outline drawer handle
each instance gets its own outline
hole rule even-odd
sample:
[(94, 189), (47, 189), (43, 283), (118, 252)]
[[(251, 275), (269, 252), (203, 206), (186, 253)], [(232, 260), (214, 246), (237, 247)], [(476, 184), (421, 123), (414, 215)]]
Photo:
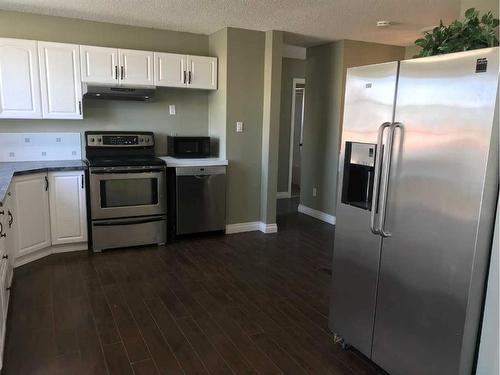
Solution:
[(8, 259), (8, 255), (4, 255), (3, 254), (2, 259)]

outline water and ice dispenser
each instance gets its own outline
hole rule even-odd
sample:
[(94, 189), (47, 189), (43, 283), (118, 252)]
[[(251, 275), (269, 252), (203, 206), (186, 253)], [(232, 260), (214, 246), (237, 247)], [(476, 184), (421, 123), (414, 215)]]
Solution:
[(376, 144), (361, 143), (353, 142), (346, 142), (345, 149), (345, 153), (343, 181), (341, 200), (342, 203), (350, 205), (367, 210), (371, 209), (376, 151)]

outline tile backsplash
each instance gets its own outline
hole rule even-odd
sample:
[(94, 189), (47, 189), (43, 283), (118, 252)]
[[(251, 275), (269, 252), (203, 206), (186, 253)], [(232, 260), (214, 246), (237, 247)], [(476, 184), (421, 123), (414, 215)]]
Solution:
[(0, 162), (27, 161), (62, 160), (76, 160), (81, 159), (81, 137), (80, 133), (66, 133), (47, 132), (43, 133), (0, 133)]

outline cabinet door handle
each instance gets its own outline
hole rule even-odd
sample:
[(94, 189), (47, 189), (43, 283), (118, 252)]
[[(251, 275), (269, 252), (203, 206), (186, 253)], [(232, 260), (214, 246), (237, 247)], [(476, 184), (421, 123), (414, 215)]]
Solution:
[(2, 259), (8, 259), (8, 255), (4, 255), (3, 254)]
[(183, 83), (186, 84), (186, 71), (184, 71), (183, 74)]
[(85, 178), (83, 174), (81, 176), (81, 188), (84, 189), (85, 185)]
[(121, 74), (121, 78), (119, 79), (123, 80), (124, 78), (124, 74), (125, 76), (124, 71), (124, 66), (121, 66), (120, 69)]
[(13, 217), (13, 215), (9, 209), (8, 211), (8, 215), (10, 219), (9, 218), (8, 224), (9, 228), (11, 228), (14, 220)]
[(0, 221), (0, 238), (6, 237), (6, 235), (7, 234), (3, 233), (3, 225)]
[(191, 84), (192, 78), (192, 73), (190, 70), (188, 73), (188, 84)]
[(46, 183), (45, 187), (45, 191), (48, 191), (49, 185), (48, 177), (47, 176), (43, 177), (45, 178), (45, 185)]
[(82, 103), (83, 102), (79, 101), (79, 114), (82, 115)]
[(118, 77), (118, 67), (119, 66), (115, 65), (115, 78), (117, 81)]

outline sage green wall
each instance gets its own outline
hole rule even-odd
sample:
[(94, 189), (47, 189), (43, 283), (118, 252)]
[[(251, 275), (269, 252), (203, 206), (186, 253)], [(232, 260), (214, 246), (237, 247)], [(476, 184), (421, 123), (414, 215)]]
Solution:
[[(218, 134), (225, 133), (226, 145), (226, 157), (229, 161), (226, 198), (227, 204), (226, 223), (231, 224), (260, 221), (260, 211), (261, 175), (264, 73), (265, 34), (261, 32), (234, 28), (227, 28), (213, 34), (209, 37), (210, 50), (218, 53), (223, 64), (219, 66), (219, 74), (226, 77), (219, 77), (219, 83), (224, 82), (222, 89), (216, 94), (212, 92), (209, 102), (210, 133)], [(235, 133), (236, 121), (244, 122), (244, 133)]]
[[(165, 154), (165, 137), (169, 134), (190, 135), (208, 135), (208, 91), (167, 88), (159, 88), (154, 103), (84, 100), (84, 120), (0, 120), (0, 132), (41, 132), (45, 131), (82, 132), (86, 130), (141, 130), (154, 131), (158, 136), (157, 154)], [(208, 36), (195, 34), (95, 22), (59, 17), (46, 16), (0, 10), (0, 37), (8, 37), (30, 39), (135, 49), (206, 55), (208, 54)], [(176, 105), (176, 115), (170, 116), (167, 109), (169, 104)]]
[(227, 49), (227, 27), (209, 36), (209, 54), (218, 57), (218, 90), (209, 93), (209, 125), (208, 123), (210, 137), (219, 141), (214, 144), (214, 151), (218, 154), (220, 158), (226, 159), (226, 129), (227, 107), (227, 60), (228, 56)]
[(281, 82), (283, 51), (283, 32), (277, 31), (267, 31), (265, 37), (264, 91), (263, 110), (263, 127), (262, 150), (261, 179), (261, 209), (260, 218), (261, 222), (268, 224), (276, 224), (276, 203), (278, 164), (279, 133), (280, 119)]
[(8, 37), (91, 45), (157, 51), (204, 55), (208, 54), (208, 36), (205, 35), (122, 25), (68, 18), (0, 10), (0, 37)]
[[(349, 67), (372, 64), (403, 59), (406, 48), (387, 45), (347, 40), (344, 40), (307, 49), (306, 68), (306, 89), (304, 119), (304, 133), (301, 170), (301, 204), (331, 215), (335, 215), (337, 175), (340, 139), (341, 134), (346, 72)], [(313, 188), (317, 188), (317, 196), (313, 197), (312, 192)]]
[[(342, 88), (343, 54), (343, 41), (307, 48), (305, 76), (306, 82), (306, 92), (304, 110), (303, 145), (301, 164), (301, 204), (314, 209), (328, 213), (333, 214), (335, 203), (334, 195), (336, 180), (336, 171), (335, 166), (338, 159), (336, 153), (338, 142), (340, 112), (340, 101)], [(312, 197), (313, 188), (317, 188), (317, 197)]]
[[(281, 90), (280, 122), (279, 133), (278, 181), (277, 192), (284, 192), (288, 190), (289, 169), (290, 149), (290, 136), (292, 96), (293, 78), (305, 78), (305, 60), (289, 58), (283, 58), (282, 67)], [(299, 136), (296, 133), (295, 137)]]

